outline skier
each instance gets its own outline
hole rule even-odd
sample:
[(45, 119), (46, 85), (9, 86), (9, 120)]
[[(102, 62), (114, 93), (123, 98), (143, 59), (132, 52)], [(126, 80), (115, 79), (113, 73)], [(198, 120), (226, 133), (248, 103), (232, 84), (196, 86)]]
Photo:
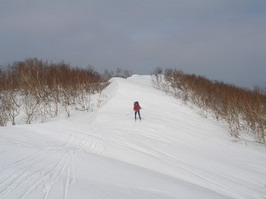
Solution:
[(134, 105), (133, 109), (135, 112), (135, 121), (137, 118), (137, 113), (138, 115), (140, 120), (141, 120), (140, 111), (141, 108), (138, 101), (137, 101), (133, 103), (135, 104)]

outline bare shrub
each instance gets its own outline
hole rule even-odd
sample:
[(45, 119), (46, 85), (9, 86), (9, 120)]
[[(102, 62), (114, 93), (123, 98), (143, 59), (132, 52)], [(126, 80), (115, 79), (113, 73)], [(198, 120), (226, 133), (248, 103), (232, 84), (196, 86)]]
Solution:
[[(22, 109), (26, 115), (26, 123), (31, 123), (36, 118), (40, 118), (43, 122), (47, 117), (55, 116), (64, 111), (69, 117), (73, 108), (81, 110), (89, 110), (90, 104), (90, 95), (100, 91), (105, 88), (102, 86), (105, 81), (100, 74), (99, 74), (91, 68), (82, 69), (71, 67), (70, 65), (63, 62), (57, 63), (50, 63), (34, 58), (19, 62), (15, 62), (11, 65), (9, 65), (7, 71), (0, 70), (0, 90), (1, 102), (0, 106), (3, 111), (0, 117), (0, 124), (6, 124), (6, 117), (14, 126), (16, 117), (19, 115)], [(23, 109), (20, 108), (23, 103)]]
[(164, 82), (163, 69), (159, 67), (158, 67), (154, 70), (152, 78), (152, 81), (156, 88), (163, 90), (165, 81)]
[[(154, 78), (154, 83), (156, 87), (162, 89), (162, 77), (170, 85), (175, 97), (182, 99), (185, 102), (190, 101), (197, 106), (207, 114), (208, 112), (212, 113), (216, 120), (223, 120), (228, 123), (231, 135), (237, 138), (240, 137), (240, 133), (244, 130), (253, 132), (257, 141), (260, 142), (265, 143), (266, 116), (266, 96), (263, 90), (256, 88), (252, 91), (247, 89), (240, 88), (233, 85), (226, 84), (222, 82), (208, 80), (207, 78), (200, 76), (184, 74), (182, 71), (172, 70), (168, 69), (164, 71), (160, 70), (155, 71)], [(158, 74), (162, 75), (159, 78)]]
[(0, 92), (0, 126), (6, 126), (8, 119), (6, 108), (4, 103), (2, 94)]
[(38, 112), (37, 107), (38, 109), (39, 102), (38, 98), (37, 98), (34, 96), (30, 94), (25, 94), (27, 95), (23, 95), (22, 98), (23, 107), (26, 115), (26, 124), (31, 124), (32, 121)]
[(118, 77), (125, 78), (130, 77), (132, 75), (132, 71), (126, 70), (118, 67), (115, 72), (116, 73), (111, 72), (111, 75), (112, 73), (114, 77)]

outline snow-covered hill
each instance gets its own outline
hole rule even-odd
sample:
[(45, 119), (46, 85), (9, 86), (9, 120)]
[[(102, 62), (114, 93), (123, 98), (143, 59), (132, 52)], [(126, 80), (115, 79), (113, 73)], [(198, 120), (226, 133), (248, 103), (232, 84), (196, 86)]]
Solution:
[[(25, 125), (0, 128), (0, 199), (7, 199), (26, 198), (35, 199), (39, 198), (46, 199), (140, 199), (201, 198), (266, 198), (266, 147), (253, 143), (233, 142), (226, 127), (216, 122), (202, 117), (190, 108), (175, 99), (152, 87), (151, 77), (135, 75), (127, 79), (114, 78), (104, 92), (109, 96), (103, 106), (95, 113), (77, 112), (70, 118), (56, 120), (41, 124)], [(141, 104), (143, 121), (134, 120), (132, 106), (137, 99)]]

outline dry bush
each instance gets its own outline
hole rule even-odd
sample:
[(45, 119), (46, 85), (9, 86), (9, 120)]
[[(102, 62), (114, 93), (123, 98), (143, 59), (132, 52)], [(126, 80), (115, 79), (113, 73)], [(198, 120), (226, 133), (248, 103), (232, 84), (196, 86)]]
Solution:
[(155, 69), (153, 73), (152, 80), (153, 83), (157, 89), (160, 89), (165, 91), (166, 93), (166, 83), (165, 85), (166, 81), (164, 80), (163, 69), (159, 67)]
[(25, 123), (31, 123), (36, 118), (41, 118), (41, 121), (50, 116), (55, 116), (63, 111), (70, 117), (72, 107), (81, 110), (89, 110), (90, 95), (99, 92), (107, 85), (101, 75), (92, 69), (90, 68), (83, 69), (70, 67), (72, 66), (63, 62), (59, 63), (50, 63), (34, 58), (20, 62), (16, 62), (9, 66), (6, 71), (0, 70), (0, 94), (1, 98), (0, 105), (0, 109), (3, 110), (0, 117), (0, 125), (6, 125), (6, 116), (14, 125), (16, 117), (20, 114), (22, 104), (24, 113), (26, 117)]
[[(265, 143), (266, 115), (266, 96), (261, 89), (256, 89), (253, 91), (241, 88), (221, 82), (208, 80), (207, 78), (200, 76), (184, 74), (182, 71), (172, 70), (169, 69), (164, 71), (160, 70), (159, 74), (163, 74), (163, 77), (158, 77), (158, 73), (155, 73), (155, 85), (159, 88), (163, 88), (159, 84), (165, 81), (170, 85), (174, 95), (186, 102), (189, 100), (200, 108), (207, 114), (210, 111), (217, 120), (223, 120), (227, 122), (229, 126), (231, 135), (237, 138), (241, 136), (240, 133), (244, 130), (253, 132), (257, 141)], [(158, 78), (163, 78), (165, 79), (163, 81)]]
[(130, 77), (132, 75), (132, 71), (126, 70), (118, 67), (115, 72), (116, 73), (111, 72), (112, 75), (113, 73), (113, 77), (117, 77), (126, 78)]

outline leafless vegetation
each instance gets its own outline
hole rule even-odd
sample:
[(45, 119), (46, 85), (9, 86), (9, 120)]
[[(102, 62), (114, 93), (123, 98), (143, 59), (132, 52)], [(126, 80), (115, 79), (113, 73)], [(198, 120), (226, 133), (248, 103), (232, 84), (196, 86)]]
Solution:
[(75, 109), (85, 111), (89, 111), (92, 109), (90, 99), (93, 94), (98, 93), (101, 95), (102, 90), (108, 84), (102, 77), (102, 76), (90, 68), (85, 69), (75, 68), (63, 62), (59, 63), (51, 63), (33, 58), (20, 62), (16, 62), (8, 66), (6, 70), (0, 70), (0, 125), (4, 126), (10, 121), (14, 126), (16, 123), (16, 117), (23, 112), (25, 116), (25, 123), (29, 124), (36, 119), (40, 119), (43, 123), (48, 117), (52, 117), (64, 112), (69, 116), (71, 115), (71, 110)]
[(117, 67), (114, 73), (114, 71), (106, 70), (104, 72), (104, 76), (103, 74), (104, 79), (108, 80), (112, 78), (113, 77), (117, 77), (126, 78), (131, 76), (132, 75), (132, 71), (131, 71), (124, 69), (118, 67), (118, 69)]
[(165, 70), (160, 69), (156, 69), (153, 80), (156, 87), (161, 89), (168, 93), (170, 93), (177, 98), (182, 99), (185, 103), (190, 102), (199, 107), (206, 116), (210, 114), (215, 117), (216, 120), (222, 120), (227, 122), (229, 126), (231, 135), (237, 138), (241, 137), (241, 132), (252, 132), (257, 142), (265, 143), (266, 119), (266, 99), (265, 90), (257, 88), (253, 90), (245, 89), (241, 88), (221, 82), (208, 80), (207, 78), (200, 76), (185, 74), (181, 71), (169, 69)]

